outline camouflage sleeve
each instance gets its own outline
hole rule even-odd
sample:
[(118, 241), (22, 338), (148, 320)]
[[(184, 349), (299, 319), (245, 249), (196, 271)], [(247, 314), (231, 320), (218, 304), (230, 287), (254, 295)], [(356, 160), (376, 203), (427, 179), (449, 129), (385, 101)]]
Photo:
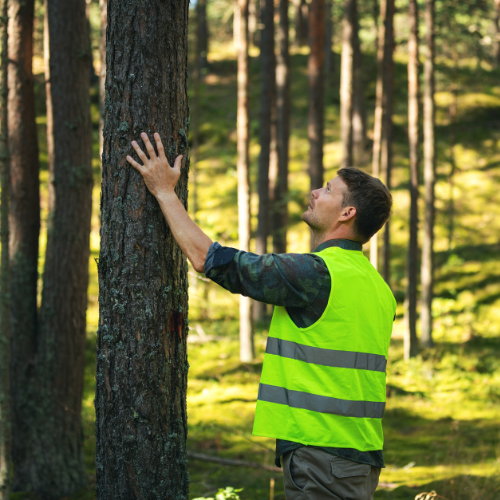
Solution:
[(252, 253), (220, 246), (218, 243), (214, 243), (209, 251), (205, 264), (205, 272), (206, 276), (226, 289), (233, 293), (248, 296), (257, 301), (289, 308), (308, 308), (317, 298), (319, 294), (329, 296), (331, 281), (328, 270), (323, 260), (319, 256), (308, 254), (268, 254), (260, 256)]

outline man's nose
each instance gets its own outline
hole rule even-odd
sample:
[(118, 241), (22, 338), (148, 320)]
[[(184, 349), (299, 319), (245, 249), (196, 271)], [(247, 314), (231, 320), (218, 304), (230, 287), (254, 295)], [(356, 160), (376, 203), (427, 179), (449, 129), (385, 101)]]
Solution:
[(318, 197), (319, 193), (319, 189), (315, 190), (314, 189), (311, 193), (311, 196), (316, 199)]

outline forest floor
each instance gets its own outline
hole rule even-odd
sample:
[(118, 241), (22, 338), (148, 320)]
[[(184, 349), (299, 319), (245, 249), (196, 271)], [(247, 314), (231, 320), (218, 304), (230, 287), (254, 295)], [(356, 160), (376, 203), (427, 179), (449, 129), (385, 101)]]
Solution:
[[(434, 346), (409, 362), (404, 362), (402, 341), (408, 208), (408, 169), (406, 125), (406, 71), (404, 55), (396, 55), (394, 174), (392, 190), (395, 203), (391, 227), (392, 251), (392, 287), (399, 302), (388, 366), (388, 391), (387, 410), (384, 418), (386, 467), (382, 472), (375, 499), (413, 499), (418, 492), (434, 490), (449, 500), (497, 500), (500, 496), (500, 169), (500, 73), (464, 60), (458, 69), (445, 60), (438, 60), (437, 88), (436, 283)], [(269, 321), (257, 325), (255, 363), (239, 362), (237, 297), (200, 280), (191, 268), (190, 325), (221, 339), (210, 342), (189, 344), (188, 450), (208, 455), (274, 465), (274, 441), (251, 434), (258, 385)], [(233, 246), (237, 245), (236, 176), (236, 60), (230, 46), (212, 46), (210, 71), (201, 87), (200, 142), (198, 168), (199, 223), (214, 240)], [(301, 50), (292, 55), (292, 122), (289, 207), (290, 211), (289, 251), (308, 252), (309, 233), (299, 219), (308, 195), (307, 158), (307, 55)], [(95, 174), (91, 244), (87, 355), (83, 409), (86, 460), (90, 488), (70, 500), (92, 500), (95, 480), (94, 398), (95, 346), (98, 315), (96, 265), (99, 249), (99, 200), (100, 184), (97, 94), (93, 88), (93, 102)], [(212, 496), (221, 487), (243, 488), (241, 500), (269, 499), (271, 477), (275, 480), (274, 499), (284, 499), (282, 475), (262, 469), (230, 466), (190, 459), (191, 498)], [(325, 163), (328, 177), (333, 178), (340, 159), (339, 124), (339, 56), (335, 60), (335, 72), (327, 77), (325, 104)], [(257, 57), (251, 58), (252, 82), (251, 158), (253, 186), (257, 180), (259, 65)], [(47, 206), (47, 179), (42, 77), (38, 78), (39, 126), (42, 166), (42, 206), (45, 219)], [(368, 131), (373, 115), (375, 64), (373, 56), (365, 56)], [(455, 126), (455, 146), (449, 146), (453, 126), (450, 122), (453, 82), (458, 87), (458, 111)], [(43, 267), (44, 234), (42, 230), (40, 271)], [(256, 214), (257, 198), (253, 194), (251, 207)], [(11, 499), (30, 498), (16, 493)]]

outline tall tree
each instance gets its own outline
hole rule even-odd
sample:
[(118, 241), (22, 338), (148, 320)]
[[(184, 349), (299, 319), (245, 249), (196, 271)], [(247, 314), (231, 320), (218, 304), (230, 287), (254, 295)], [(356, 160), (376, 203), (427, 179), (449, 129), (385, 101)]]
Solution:
[(323, 102), (324, 72), (324, 32), (325, 0), (311, 0), (309, 11), (309, 37), (310, 53), (308, 61), (308, 80), (309, 98), (308, 131), (310, 150), (309, 172), (311, 190), (319, 188), (323, 185), (324, 167), (323, 168), (324, 116)]
[(198, 0), (196, 4), (196, 30), (197, 56), (199, 59), (199, 69), (200, 75), (201, 77), (208, 68), (208, 43), (209, 35), (207, 21), (206, 0)]
[[(239, 29), (237, 35), (238, 73), (237, 118), (237, 150), (238, 154), (237, 169), (238, 191), (238, 217), (239, 249), (249, 251), (250, 239), (250, 193), (249, 170), (249, 61), (248, 46), (249, 42), (248, 23), (248, 6), (249, 0), (237, 0), (236, 9), (239, 13)], [(252, 317), (252, 303), (249, 297), (240, 296), (240, 360), (246, 362), (253, 360), (255, 356), (253, 324)]]
[(309, 29), (308, 18), (309, 18), (308, 11), (308, 5), (307, 0), (294, 0), (295, 10), (294, 20), (295, 28), (295, 44), (297, 47), (301, 47), (307, 44), (308, 34)]
[(85, 347), (90, 225), (92, 196), (91, 129), (89, 98), (89, 84), (90, 46), (85, 0), (51, 0), (45, 3), (45, 49), (47, 112), (47, 142), (49, 161), (49, 212), (47, 226), (47, 242), (35, 369), (36, 374), (35, 385), (38, 396), (30, 450), (31, 464), (31, 488), (43, 497), (57, 498), (73, 494), (87, 484), (83, 456), (83, 441), (81, 417)]
[(106, 68), (106, 40), (107, 18), (107, 0), (99, 0), (100, 10), (100, 19), (101, 23), (100, 28), (99, 49), (100, 59), (99, 86), (99, 129), (100, 151), (100, 156), (102, 155), (103, 147), (103, 133), (105, 110), (105, 90)]
[[(256, 234), (256, 253), (262, 255), (267, 253), (267, 242), (270, 226), (269, 179), (269, 171), (271, 152), (272, 132), (275, 133), (276, 121), (276, 63), (274, 41), (274, 0), (264, 0), (262, 6), (262, 27), (260, 41), (261, 78), (260, 113), (259, 139), (260, 145), (258, 180), (258, 196), (259, 200), (258, 211), (258, 224)], [(262, 303), (254, 302), (254, 319), (261, 319), (264, 315), (266, 306)]]
[(352, 130), (353, 160), (355, 166), (361, 165), (364, 161), (366, 141), (366, 110), (364, 90), (364, 73), (359, 35), (359, 20), (357, 15), (354, 20), (355, 22), (353, 33), (353, 103)]
[(189, 482), (186, 455), (187, 417), (186, 413), (187, 363), (186, 339), (187, 333), (187, 262), (166, 223), (157, 202), (147, 189), (139, 173), (126, 164), (126, 155), (133, 153), (130, 143), (133, 139), (139, 141), (141, 132), (160, 134), (171, 165), (176, 155), (183, 154), (185, 159), (176, 191), (180, 199), (187, 205), (188, 159), (188, 124), (187, 67), (188, 1), (160, 0), (108, 0), (107, 61), (106, 89), (107, 101), (104, 131), (101, 219), (101, 246), (99, 262), (99, 317), (96, 384), (96, 445), (97, 499), (187, 498)]
[(9, 500), (11, 487), (11, 453), (12, 447), (9, 370), (10, 360), (10, 294), (9, 249), (9, 210), (10, 176), (8, 138), (8, 113), (7, 109), (8, 93), (8, 0), (3, 0), (1, 12), (1, 92), (0, 103), (1, 113), (0, 117), (1, 123), (0, 140), (1, 196), (0, 205), (1, 211), (0, 230), (1, 234), (0, 293), (0, 500)]
[[(380, 18), (378, 34), (376, 101), (374, 124), (374, 136), (372, 166), (372, 174), (376, 177), (382, 176), (385, 183), (390, 187), (391, 159), (392, 133), (392, 87), (394, 67), (393, 62), (394, 35), (393, 30), (394, 0), (381, 0), (380, 9)], [(370, 239), (370, 262), (378, 269), (378, 235), (376, 234)], [(386, 243), (384, 253), (384, 277), (388, 282), (388, 252), (389, 248)], [(387, 240), (389, 228), (386, 223), (384, 244)]]
[(38, 322), (37, 317), (37, 296), (39, 233), (40, 225), (39, 163), (35, 109), (34, 79), (32, 70), (33, 42), (34, 0), (10, 0), (9, 14), (9, 66), (8, 124), (11, 177), (11, 201), (9, 222), (10, 230), (11, 316), (11, 363), (12, 441), (12, 453), (14, 465), (13, 491), (27, 490), (31, 483), (32, 457), (30, 451), (32, 439), (31, 433), (33, 416), (36, 412), (36, 403), (33, 385), (33, 365), (35, 357)]
[(495, 32), (494, 49), (495, 66), (500, 66), (500, 0), (495, 0), (494, 6), (495, 10), (494, 19)]
[(419, 150), (420, 145), (419, 132), (420, 97), (419, 92), (419, 44), (418, 5), (417, 0), (409, 0), (409, 11), (410, 33), (408, 44), (408, 129), (410, 168), (410, 201), (408, 254), (406, 266), (407, 280), (407, 285), (405, 301), (405, 321), (404, 354), (405, 359), (416, 356), (418, 349), (416, 330), (417, 306), (418, 232), (418, 203), (419, 163), (420, 159)]
[(426, 56), (424, 66), (424, 177), (425, 199), (425, 211), (421, 274), (422, 288), (421, 321), (421, 342), (423, 347), (431, 347), (433, 343), (432, 338), (432, 310), (434, 275), (434, 238), (435, 196), (434, 190), (435, 182), (435, 138), (434, 134), (435, 120), (435, 109), (434, 96), (435, 88), (434, 65), (435, 50), (434, 43), (435, 0), (426, 0), (425, 7), (426, 42)]
[(288, 223), (287, 201), (288, 197), (288, 175), (290, 118), (290, 68), (288, 0), (279, 0), (278, 45), (276, 75), (277, 97), (276, 101), (277, 115), (276, 137), (277, 151), (277, 176), (273, 191), (273, 209), (272, 214), (273, 236), (273, 252), (278, 253), (285, 253), (287, 248), (287, 235), (286, 230)]
[(325, 68), (325, 74), (328, 75), (333, 72), (334, 65), (332, 45), (333, 37), (333, 22), (332, 15), (333, 17), (332, 6), (333, 0), (326, 0), (325, 9), (326, 9), (325, 22), (325, 52), (324, 56)]
[(341, 109), (340, 113), (341, 117), (341, 128), (342, 152), (341, 167), (353, 166), (353, 123), (354, 91), (354, 35), (357, 25), (357, 0), (345, 0), (344, 6), (341, 66), (340, 99)]

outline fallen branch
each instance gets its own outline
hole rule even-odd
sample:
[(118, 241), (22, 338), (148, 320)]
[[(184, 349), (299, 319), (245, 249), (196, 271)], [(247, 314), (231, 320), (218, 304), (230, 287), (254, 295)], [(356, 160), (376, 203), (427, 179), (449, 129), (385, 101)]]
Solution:
[(282, 473), (282, 469), (274, 466), (270, 466), (253, 462), (249, 462), (241, 460), (228, 459), (207, 455), (195, 452), (188, 451), (187, 454), (188, 457), (203, 461), (207, 461), (221, 464), (226, 465), (247, 467), (256, 468), (261, 468), (269, 471)]

